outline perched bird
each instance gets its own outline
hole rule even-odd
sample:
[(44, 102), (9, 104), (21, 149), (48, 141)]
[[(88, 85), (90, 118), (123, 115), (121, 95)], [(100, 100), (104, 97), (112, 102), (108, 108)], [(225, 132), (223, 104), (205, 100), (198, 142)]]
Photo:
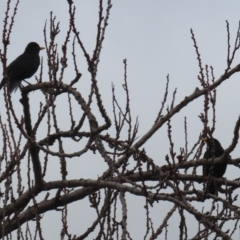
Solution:
[(25, 51), (12, 62), (6, 69), (6, 73), (2, 80), (0, 85), (0, 89), (2, 89), (5, 84), (8, 83), (9, 92), (12, 93), (15, 89), (15, 92), (20, 85), (22, 80), (32, 77), (33, 75), (37, 70), (40, 64), (40, 60), (39, 53), (40, 50), (44, 49), (44, 47), (40, 47), (37, 43), (33, 42), (30, 42), (25, 49)]
[[(209, 139), (205, 140), (207, 144), (207, 149), (204, 155), (204, 159), (208, 159), (210, 163), (203, 165), (203, 175), (208, 176), (209, 174), (214, 177), (219, 178), (221, 178), (224, 174), (226, 170), (227, 166), (228, 156), (220, 163), (214, 164), (212, 166), (211, 161), (212, 157), (217, 158), (222, 156), (224, 152), (224, 150), (218, 140), (214, 138), (207, 138)], [(217, 196), (218, 194), (218, 188), (221, 186), (215, 182), (214, 179), (210, 179), (210, 181), (209, 186), (207, 191), (212, 194)]]

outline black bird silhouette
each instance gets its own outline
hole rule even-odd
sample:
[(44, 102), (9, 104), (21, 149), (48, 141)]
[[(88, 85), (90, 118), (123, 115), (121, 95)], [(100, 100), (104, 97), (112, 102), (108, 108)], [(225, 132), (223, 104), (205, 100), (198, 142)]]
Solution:
[(40, 50), (44, 49), (44, 47), (40, 47), (37, 43), (33, 42), (30, 42), (25, 49), (25, 51), (12, 62), (6, 69), (6, 73), (2, 80), (0, 85), (0, 89), (2, 89), (5, 84), (7, 83), (9, 90), (10, 94), (11, 93), (15, 90), (15, 92), (20, 85), (22, 80), (32, 77), (37, 70), (40, 64), (40, 60), (39, 53)]
[[(211, 163), (203, 165), (203, 175), (204, 175), (208, 176), (209, 174), (214, 177), (219, 178), (220, 178), (224, 175), (227, 168), (227, 163), (229, 156), (228, 156), (220, 163), (214, 164), (212, 165)], [(217, 158), (222, 156), (224, 152), (224, 150), (218, 140), (214, 138), (207, 138), (209, 139), (205, 140), (207, 144), (207, 149), (204, 155), (204, 159), (207, 159), (211, 161), (212, 157)], [(210, 193), (214, 195), (218, 196), (218, 188), (219, 188), (221, 184), (220, 185), (216, 183), (217, 182), (213, 179), (210, 179), (209, 188), (206, 190)]]

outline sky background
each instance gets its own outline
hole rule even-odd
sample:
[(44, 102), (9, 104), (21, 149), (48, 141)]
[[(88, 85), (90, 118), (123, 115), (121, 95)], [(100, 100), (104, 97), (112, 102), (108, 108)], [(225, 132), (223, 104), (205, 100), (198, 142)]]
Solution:
[[(157, 116), (165, 90), (166, 78), (168, 74), (170, 79), (169, 90), (169, 97), (177, 87), (176, 104), (192, 93), (196, 87), (201, 87), (197, 77), (199, 70), (195, 52), (189, 29), (193, 29), (201, 55), (203, 66), (207, 64), (213, 66), (216, 80), (222, 75), (226, 67), (227, 51), (227, 43), (226, 20), (230, 21), (231, 47), (234, 43), (240, 18), (240, 1), (192, 1), (142, 1), (115, 0), (112, 7), (98, 72), (99, 87), (102, 94), (102, 98), (107, 110), (112, 112), (111, 89), (111, 84), (115, 84), (116, 94), (120, 102), (124, 107), (125, 97), (122, 87), (124, 70), (123, 65), (123, 59), (127, 58), (128, 66), (128, 81), (131, 99), (132, 116), (134, 120), (138, 116), (140, 124), (138, 136), (140, 137), (149, 130)], [(59, 22), (61, 31), (56, 39), (60, 47), (63, 43), (69, 25), (67, 1), (51, 0), (34, 1), (30, 0), (21, 0), (11, 37), (11, 43), (8, 49), (8, 64), (22, 53), (28, 43), (32, 41), (38, 42), (40, 46), (44, 46), (43, 30), (45, 22), (49, 23), (50, 10)], [(240, 113), (239, 104), (239, 74), (220, 85), (217, 91), (217, 121), (214, 136), (219, 139), (225, 149), (231, 142), (235, 122)], [(189, 149), (196, 142), (202, 128), (198, 115), (203, 111), (203, 99), (201, 98), (190, 104), (178, 114), (172, 118), (173, 136), (175, 151), (179, 152), (179, 148), (184, 146), (184, 117), (187, 116)], [(76, 22), (81, 34), (81, 38), (87, 50), (91, 54), (95, 46), (96, 26), (98, 18), (98, 1), (81, 0), (73, 2), (76, 6)], [(164, 157), (168, 152), (169, 146), (165, 125), (152, 138), (144, 147), (147, 151), (148, 155), (160, 165), (164, 164)], [(98, 158), (94, 159), (89, 154), (85, 168), (76, 170), (76, 158), (69, 163), (69, 176), (96, 179), (106, 167)], [(144, 228), (139, 227), (139, 217), (143, 212), (144, 199), (137, 199), (133, 196), (129, 196), (129, 226), (131, 230), (133, 239), (142, 239)], [(87, 200), (80, 203), (74, 203), (68, 208), (73, 219), (75, 211), (79, 210), (77, 220), (68, 227), (79, 236), (91, 221)], [(86, 99), (88, 92), (90, 79), (85, 60), (79, 50), (78, 62), (79, 70), (83, 75), (78, 85), (81, 93)], [(47, 238), (52, 239), (60, 232), (55, 214), (46, 214), (47, 220), (42, 224), (48, 226), (51, 222), (51, 229), (44, 232)], [(161, 202), (152, 209), (152, 215), (156, 227), (160, 222), (158, 215), (164, 216), (165, 210), (170, 208), (168, 204)], [(48, 180), (56, 180), (59, 173), (55, 171), (58, 163), (53, 161), (49, 166), (51, 174), (47, 176)], [(229, 179), (233, 179), (239, 176), (237, 169), (229, 166), (225, 176)], [(13, 100), (20, 117), (22, 109), (19, 102), (20, 90), (13, 95)], [(5, 1), (0, 1), (0, 20), (4, 19), (6, 5)], [(74, 77), (74, 72), (70, 69), (64, 77), (64, 82), (70, 82)], [(67, 111), (59, 110), (60, 123), (64, 127)], [(46, 57), (46, 52), (42, 51), (40, 54), (43, 58), (45, 70), (44, 75), (47, 82)], [(239, 157), (239, 146), (237, 146), (231, 157)], [(178, 220), (177, 215), (170, 223), (175, 224), (178, 232)], [(240, 57), (237, 53), (233, 66), (239, 63)], [(169, 239), (174, 239), (174, 231), (169, 230)], [(64, 98), (60, 104), (65, 107)], [(37, 108), (33, 102), (32, 109)], [(168, 101), (169, 106), (171, 102), (171, 96)], [(5, 109), (0, 113), (4, 116)], [(4, 98), (0, 96), (0, 102)], [(144, 216), (142, 223), (144, 227)], [(32, 77), (30, 81), (35, 81)], [(37, 137), (41, 138), (41, 134)]]

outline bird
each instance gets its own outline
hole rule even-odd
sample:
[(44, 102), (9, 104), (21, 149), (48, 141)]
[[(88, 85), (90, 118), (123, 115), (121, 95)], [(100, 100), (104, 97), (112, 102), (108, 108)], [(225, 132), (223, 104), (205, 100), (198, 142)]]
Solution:
[[(209, 160), (210, 160), (210, 163), (206, 164), (203, 165), (203, 175), (208, 176), (210, 175), (217, 178), (221, 178), (225, 174), (227, 167), (227, 163), (229, 156), (228, 156), (224, 159), (223, 159), (221, 163), (216, 163), (212, 165), (211, 162), (212, 157), (217, 158), (222, 156), (224, 152), (224, 150), (220, 143), (217, 139), (213, 138), (208, 138), (206, 139), (207, 147), (206, 151), (204, 154), (204, 159)], [(218, 196), (218, 188), (219, 188), (221, 184), (217, 184), (215, 180), (210, 178), (210, 182), (208, 187), (207, 192), (212, 194)]]
[(12, 62), (9, 65), (6, 69), (6, 73), (3, 78), (0, 84), (0, 88), (1, 90), (6, 83), (7, 83), (10, 94), (11, 93), (15, 90), (15, 92), (20, 85), (22, 80), (32, 77), (37, 70), (40, 64), (40, 59), (39, 54), (40, 50), (46, 49), (44, 47), (40, 47), (36, 42), (30, 42), (26, 47), (24, 52), (19, 56)]

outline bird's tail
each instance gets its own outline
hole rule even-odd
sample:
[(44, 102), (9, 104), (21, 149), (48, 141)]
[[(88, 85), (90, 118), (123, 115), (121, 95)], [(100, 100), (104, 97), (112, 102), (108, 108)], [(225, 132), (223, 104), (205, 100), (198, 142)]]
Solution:
[(6, 78), (3, 78), (0, 84), (0, 89), (2, 89), (6, 82)]
[[(17, 81), (12, 79), (9, 81), (8, 82), (7, 86), (8, 84), (10, 94), (14, 91), (16, 91), (20, 84), (20, 81)], [(3, 78), (0, 84), (0, 89), (4, 88), (3, 87), (7, 82), (7, 78)]]
[(209, 193), (214, 195), (217, 196), (218, 196), (218, 185), (214, 179), (211, 179), (208, 187), (208, 191)]
[(20, 85), (20, 81), (15, 81), (17, 80), (13, 81), (15, 80), (11, 80), (9, 84), (9, 89), (10, 95), (13, 91), (17, 92), (16, 91)]

